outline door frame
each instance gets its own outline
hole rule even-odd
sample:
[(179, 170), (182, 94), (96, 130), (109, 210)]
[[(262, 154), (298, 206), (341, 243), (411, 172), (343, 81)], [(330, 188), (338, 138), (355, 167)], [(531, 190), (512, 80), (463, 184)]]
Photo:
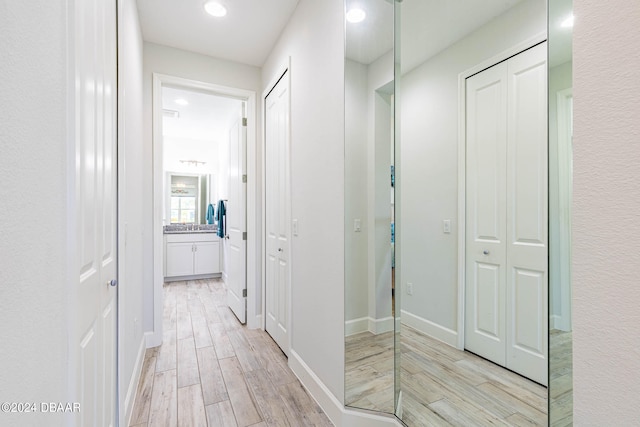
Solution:
[(456, 349), (464, 350), (465, 321), (466, 305), (465, 301), (466, 281), (466, 152), (466, 79), (515, 55), (547, 40), (547, 32), (541, 32), (460, 73), (458, 77), (458, 197), (458, 225), (457, 230), (458, 236), (458, 306), (456, 335)]
[[(218, 96), (234, 98), (247, 103), (247, 171), (256, 171), (256, 95), (254, 91), (230, 87), (159, 73), (153, 73), (152, 96), (153, 186), (153, 306), (153, 330), (145, 334), (147, 348), (158, 346), (162, 343), (163, 297), (163, 260), (164, 256), (163, 243), (163, 179), (162, 96), (162, 85), (169, 85), (202, 91)], [(255, 320), (257, 284), (248, 279), (255, 278), (258, 270), (256, 253), (258, 230), (259, 226), (256, 199), (257, 173), (248, 173), (247, 204), (247, 300), (248, 328), (256, 328)]]
[[(291, 65), (291, 58), (289, 55), (275, 70), (273, 76), (263, 91), (261, 99), (262, 117), (262, 143), (261, 147), (262, 153), (262, 202), (261, 206), (263, 214), (262, 217), (262, 231), (261, 260), (262, 264), (261, 275), (261, 286), (262, 292), (261, 313), (258, 317), (260, 324), (260, 328), (266, 331), (266, 317), (267, 313), (266, 304), (266, 234), (267, 230), (266, 223), (266, 200), (267, 196), (266, 191), (266, 98), (285, 74), (288, 73), (289, 115), (289, 125), (288, 129), (289, 143), (289, 182), (286, 183), (290, 196), (292, 187), (291, 176), (292, 163), (291, 138)], [(289, 336), (287, 349), (283, 349), (287, 355), (291, 354), (292, 342), (291, 330), (292, 320), (292, 307), (291, 303), (293, 290), (292, 281), (292, 268), (294, 256), (294, 251), (292, 250), (294, 233), (293, 226), (292, 203), (291, 196), (287, 203), (286, 209), (289, 211), (291, 222), (289, 225), (289, 234), (290, 238), (289, 251), (289, 304), (287, 308), (287, 329)]]
[[(563, 331), (571, 331), (571, 304), (572, 292), (569, 280), (562, 280), (571, 277), (571, 227), (560, 220), (560, 227), (558, 239), (559, 248), (559, 257), (554, 260), (560, 267), (560, 314), (553, 315), (549, 324), (551, 329), (559, 329)], [(572, 126), (569, 122), (572, 116), (569, 109), (570, 101), (573, 97), (573, 87), (556, 92), (557, 117), (558, 163), (559, 168), (558, 177), (558, 182), (563, 184), (568, 182), (572, 183), (572, 175), (570, 167), (572, 160)], [(566, 203), (559, 203), (559, 213), (565, 212), (570, 221), (571, 216), (572, 196), (570, 188), (565, 197), (559, 198)], [(562, 248), (567, 249), (565, 253)]]

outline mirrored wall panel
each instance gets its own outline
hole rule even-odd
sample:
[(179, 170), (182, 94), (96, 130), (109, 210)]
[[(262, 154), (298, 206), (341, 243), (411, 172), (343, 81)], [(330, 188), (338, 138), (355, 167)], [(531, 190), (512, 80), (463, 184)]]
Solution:
[(547, 20), (545, 0), (405, 0), (399, 3), (400, 67), (396, 91), (400, 136), (396, 143), (400, 165), (397, 171), (401, 203), (397, 241), (402, 255), (399, 287), (401, 294), (401, 396), (397, 414), (408, 425), (547, 425), (548, 343), (548, 225)]
[(345, 333), (345, 405), (354, 407), (390, 413), (395, 411), (394, 374), (394, 312), (392, 308), (394, 293), (394, 144), (393, 17), (393, 3), (385, 0), (347, 0), (345, 4), (346, 48), (345, 73), (345, 249), (346, 256)]
[[(571, 0), (508, 0), (441, 0), (363, 1), (347, 0), (345, 88), (346, 140), (346, 374), (345, 401), (348, 406), (393, 413), (408, 426), (572, 425), (570, 241), (572, 107), (571, 78)], [(359, 23), (349, 22), (350, 10), (360, 8)]]
[(572, 138), (573, 132), (572, 119), (573, 113), (572, 70), (572, 29), (573, 25), (572, 0), (549, 0), (549, 7), (549, 173), (550, 187), (549, 210), (550, 214), (549, 227), (550, 252), (549, 261), (549, 324), (550, 328), (549, 361), (549, 411), (550, 425), (556, 427), (572, 426), (573, 422), (572, 362), (571, 287), (571, 216), (572, 194)]

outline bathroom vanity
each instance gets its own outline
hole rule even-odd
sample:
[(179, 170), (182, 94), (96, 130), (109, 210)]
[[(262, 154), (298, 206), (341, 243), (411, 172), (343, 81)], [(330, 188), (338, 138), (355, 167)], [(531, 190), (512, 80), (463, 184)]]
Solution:
[(173, 225), (164, 227), (164, 271), (165, 281), (188, 280), (219, 277), (221, 273), (220, 252), (220, 239), (217, 235), (215, 227), (202, 225)]

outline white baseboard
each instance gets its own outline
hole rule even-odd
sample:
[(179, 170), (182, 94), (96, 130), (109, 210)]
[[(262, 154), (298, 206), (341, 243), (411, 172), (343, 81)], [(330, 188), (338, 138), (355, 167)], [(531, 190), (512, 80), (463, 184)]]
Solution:
[(401, 312), (401, 320), (403, 325), (408, 326), (416, 330), (441, 341), (454, 347), (457, 347), (458, 343), (458, 332), (437, 324), (428, 320), (403, 310)]
[(369, 322), (369, 331), (376, 335), (379, 334), (389, 332), (394, 330), (394, 318), (390, 316), (388, 317), (379, 319), (375, 319), (370, 317), (368, 318)]
[(345, 322), (345, 335), (348, 336), (368, 331), (369, 321), (369, 317), (364, 317), (356, 319), (350, 320)]
[(376, 335), (394, 330), (394, 321), (393, 317), (388, 317), (379, 319), (375, 319), (371, 317), (363, 317), (351, 320), (345, 322), (345, 335), (349, 336), (368, 331)]
[(402, 425), (394, 416), (388, 415), (378, 415), (345, 408), (343, 405), (305, 363), (296, 352), (292, 349), (289, 356), (289, 365), (292, 370), (312, 397), (318, 404), (336, 427), (401, 427)]
[(551, 315), (550, 318), (550, 329), (555, 329), (563, 331), (570, 331), (571, 329), (570, 325), (570, 321), (564, 317), (560, 315)]
[(141, 375), (146, 347), (144, 338), (140, 342), (133, 373), (131, 377), (128, 385), (125, 399), (121, 404), (120, 410), (122, 425), (129, 426), (130, 424), (133, 411), (133, 408)]

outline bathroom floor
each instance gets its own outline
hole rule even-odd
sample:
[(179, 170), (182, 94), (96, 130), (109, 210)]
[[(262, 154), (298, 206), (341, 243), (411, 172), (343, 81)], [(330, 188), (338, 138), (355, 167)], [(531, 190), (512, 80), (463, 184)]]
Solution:
[(260, 427), (290, 425), (333, 426), (323, 411), (307, 393), (288, 366), (286, 357), (265, 331), (248, 329), (239, 323), (226, 304), (226, 287), (221, 279), (170, 282), (164, 285), (163, 344), (146, 352), (130, 426), (249, 426)]

